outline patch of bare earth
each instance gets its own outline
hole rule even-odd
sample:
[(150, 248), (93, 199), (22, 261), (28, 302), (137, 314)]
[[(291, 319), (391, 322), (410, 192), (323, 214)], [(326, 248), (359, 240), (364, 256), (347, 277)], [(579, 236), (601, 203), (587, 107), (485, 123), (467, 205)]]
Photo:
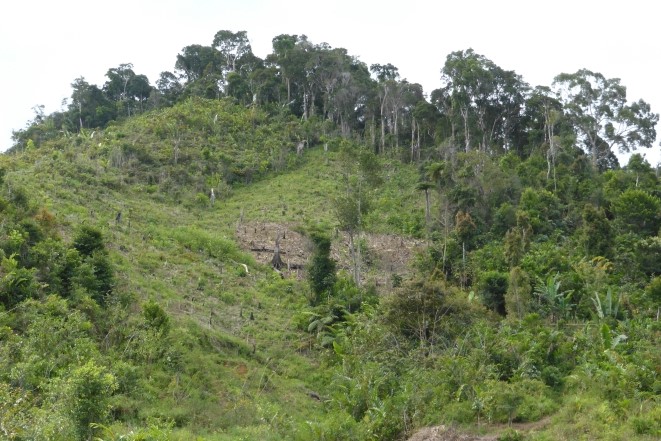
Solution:
[[(264, 264), (269, 264), (273, 258), (277, 237), (280, 237), (280, 248), (281, 258), (285, 266), (281, 270), (288, 276), (304, 277), (304, 267), (309, 261), (313, 248), (310, 239), (297, 231), (296, 225), (267, 222), (245, 222), (237, 227), (236, 234), (238, 242), (242, 249), (251, 252), (257, 261)], [(362, 268), (365, 281), (384, 287), (391, 287), (392, 274), (401, 275), (408, 273), (410, 259), (423, 245), (422, 241), (394, 235), (364, 233), (361, 237), (365, 246), (361, 251), (363, 263)], [(349, 237), (345, 232), (335, 231), (332, 240), (331, 256), (338, 264), (338, 269), (351, 271), (352, 261), (349, 250)]]
[(406, 441), (497, 441), (499, 436), (509, 428), (526, 433), (536, 431), (544, 428), (550, 421), (550, 416), (537, 421), (524, 423), (514, 423), (510, 426), (504, 425), (498, 425), (488, 426), (487, 428), (491, 433), (483, 435), (477, 435), (463, 432), (453, 428), (442, 425), (438, 426), (422, 428)]
[(493, 441), (497, 440), (497, 437), (492, 435), (486, 436), (480, 436), (462, 433), (461, 433), (454, 429), (442, 425), (439, 426), (423, 428), (407, 440), (410, 441)]

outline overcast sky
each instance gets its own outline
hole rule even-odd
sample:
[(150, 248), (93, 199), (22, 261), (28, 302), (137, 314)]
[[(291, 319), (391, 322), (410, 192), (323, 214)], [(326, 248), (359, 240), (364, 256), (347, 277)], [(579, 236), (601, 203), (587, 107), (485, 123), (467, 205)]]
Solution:
[[(42, 104), (47, 114), (59, 110), (63, 99), (70, 97), (73, 79), (83, 76), (89, 82), (102, 87), (107, 69), (132, 62), (135, 73), (147, 75), (153, 85), (162, 71), (173, 70), (177, 55), (183, 47), (192, 44), (210, 45), (217, 30), (247, 31), (254, 53), (262, 58), (270, 52), (272, 38), (281, 34), (306, 34), (312, 43), (326, 42), (333, 47), (343, 47), (366, 63), (391, 63), (398, 67), (402, 78), (422, 84), (427, 94), (440, 85), (440, 70), (448, 54), (453, 51), (472, 48), (505, 69), (514, 70), (532, 85), (549, 85), (557, 74), (585, 68), (601, 73), (608, 78), (619, 78), (627, 88), (629, 101), (645, 99), (655, 113), (661, 112), (661, 90), (659, 86), (661, 59), (661, 26), (655, 2), (636, 0), (621, 1), (557, 0), (550, 2), (515, 0), (465, 0), (450, 2), (435, 0), (376, 1), (346, 0), (283, 0), (277, 1), (255, 0), (117, 0), (100, 2), (92, 0), (7, 0), (0, 5), (0, 82), (4, 90), (0, 103), (0, 151), (11, 146), (11, 131), (22, 128), (34, 115), (32, 107)], [(659, 136), (653, 149), (643, 151), (654, 166), (660, 157)]]

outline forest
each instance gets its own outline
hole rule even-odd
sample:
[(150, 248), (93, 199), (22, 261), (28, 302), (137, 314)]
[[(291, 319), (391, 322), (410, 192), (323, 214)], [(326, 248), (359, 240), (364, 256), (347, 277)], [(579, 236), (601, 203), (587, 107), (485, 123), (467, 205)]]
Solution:
[(345, 49), (310, 42), (305, 35), (279, 35), (272, 39), (272, 53), (262, 59), (253, 54), (246, 31), (220, 30), (208, 45), (187, 45), (153, 84), (128, 63), (107, 70), (103, 86), (73, 79), (71, 97), (59, 111), (47, 115), (39, 105), (25, 128), (14, 132), (12, 149), (0, 156), (0, 439), (17, 440), (468, 440), (655, 440), (661, 437), (661, 191), (658, 165), (651, 165), (641, 153), (655, 146), (658, 117), (644, 100), (631, 101), (621, 81), (587, 69), (557, 75), (551, 85), (532, 87), (519, 76), (469, 48), (448, 54), (439, 75), (439, 88), (429, 92), (401, 77), (392, 63), (366, 65)]

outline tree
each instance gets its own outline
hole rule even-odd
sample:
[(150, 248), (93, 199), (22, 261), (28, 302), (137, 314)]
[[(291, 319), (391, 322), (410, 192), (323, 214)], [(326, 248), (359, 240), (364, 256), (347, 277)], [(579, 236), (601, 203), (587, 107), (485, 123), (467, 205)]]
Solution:
[(116, 117), (116, 109), (114, 105), (97, 86), (88, 84), (83, 77), (79, 77), (71, 85), (73, 89), (72, 100), (68, 107), (68, 112), (70, 129), (74, 130), (76, 129), (104, 127), (112, 120)]
[(523, 93), (528, 87), (515, 72), (504, 70), (485, 57), (476, 53), (471, 49), (463, 51), (457, 51), (448, 55), (441, 73), (443, 87), (432, 94), (436, 101), (440, 106), (439, 110), (452, 120), (452, 143), (454, 143), (455, 127), (463, 126), (463, 137), (464, 149), (466, 153), (477, 145), (482, 152), (489, 152), (496, 145), (501, 148), (509, 148), (511, 134), (514, 129), (524, 103)]
[(462, 244), (462, 270), (461, 281), (462, 289), (465, 285), (467, 280), (466, 265), (467, 248), (466, 244), (473, 236), (477, 227), (470, 213), (460, 210), (456, 213), (455, 220), (455, 231)]
[(2, 257), (0, 263), (0, 304), (9, 309), (26, 299), (33, 297), (38, 297), (40, 286), (35, 277), (36, 270), (19, 267), (18, 263), (12, 254), (9, 258)]
[(530, 309), (532, 286), (531, 288), (530, 279), (527, 273), (519, 267), (513, 267), (509, 274), (508, 287), (505, 296), (505, 305), (507, 316), (521, 320)]
[(613, 147), (618, 147), (620, 152), (628, 152), (641, 147), (650, 148), (656, 137), (655, 126), (659, 119), (659, 115), (651, 112), (649, 104), (642, 100), (627, 105), (626, 89), (617, 78), (607, 79), (601, 74), (582, 69), (572, 74), (562, 73), (555, 78), (553, 83), (563, 102), (566, 116), (571, 120), (578, 135), (585, 145), (591, 158), (593, 166), (597, 166), (598, 162), (612, 152)]
[(567, 317), (572, 308), (571, 299), (574, 291), (561, 291), (561, 286), (562, 282), (559, 279), (559, 273), (552, 276), (550, 275), (544, 280), (538, 276), (534, 292), (538, 299), (541, 309), (550, 316), (552, 322), (555, 323), (560, 319), (568, 318)]
[(507, 312), (506, 307), (506, 294), (508, 291), (508, 274), (495, 271), (488, 271), (481, 275), (478, 285), (478, 291), (485, 306), (489, 309), (503, 316), (505, 316)]
[(78, 436), (80, 440), (90, 440), (95, 430), (90, 423), (104, 423), (111, 409), (109, 399), (118, 386), (116, 378), (102, 367), (98, 366), (94, 361), (89, 361), (84, 365), (75, 369), (67, 380), (68, 409), (75, 423)]
[(183, 91), (183, 87), (176, 75), (168, 71), (163, 71), (160, 75), (156, 83), (156, 86), (161, 96), (165, 101), (165, 106), (173, 105), (181, 95)]
[(319, 232), (313, 232), (310, 236), (313, 243), (314, 249), (308, 269), (307, 276), (313, 295), (309, 302), (314, 306), (319, 303), (323, 294), (330, 295), (336, 282), (336, 262), (330, 257), (331, 245), (331, 240), (326, 234)]
[(273, 38), (272, 43), (273, 49), (273, 53), (267, 56), (266, 61), (272, 65), (278, 68), (281, 79), (286, 90), (286, 100), (283, 104), (289, 107), (296, 115), (301, 116), (307, 112), (307, 106), (304, 99), (306, 79), (306, 71), (305, 67), (310, 55), (313, 46), (307, 39), (306, 35), (291, 35), (283, 34)]
[(220, 54), (223, 60), (223, 71), (237, 71), (237, 60), (238, 60), (245, 55), (252, 52), (246, 31), (241, 31), (234, 33), (228, 30), (220, 30), (215, 34), (212, 45)]
[(645, 289), (645, 294), (647, 299), (650, 303), (652, 308), (656, 308), (656, 319), (658, 322), (661, 315), (661, 276), (657, 276), (652, 279)]
[(105, 247), (103, 240), (103, 236), (100, 230), (94, 227), (83, 225), (77, 233), (73, 241), (73, 247), (85, 256), (91, 256), (96, 251), (102, 251)]
[(644, 236), (653, 236), (657, 234), (661, 225), (661, 201), (659, 198), (639, 189), (628, 189), (612, 202), (612, 210), (615, 216), (615, 224), (622, 230), (638, 234)]
[(364, 150), (357, 151), (346, 144), (341, 153), (341, 170), (344, 187), (344, 193), (334, 200), (334, 210), (341, 230), (346, 231), (349, 236), (349, 245), (353, 263), (353, 274), (356, 285), (361, 286), (361, 254), (360, 241), (356, 241), (360, 236), (363, 229), (363, 218), (371, 208), (372, 189), (380, 183), (379, 166), (376, 156), (371, 152)]
[(103, 89), (108, 98), (117, 102), (124, 104), (126, 107), (127, 116), (130, 116), (132, 111), (132, 103), (138, 102), (141, 112), (143, 109), (143, 104), (149, 96), (152, 89), (146, 76), (142, 75), (136, 75), (132, 69), (133, 65), (129, 63), (127, 64), (122, 64), (118, 67), (109, 69), (106, 74), (108, 80), (104, 85)]
[(397, 81), (399, 77), (398, 68), (389, 63), (385, 65), (375, 64), (370, 65), (370, 70), (378, 81), (377, 93), (380, 107), (379, 111), (381, 132), (380, 143), (380, 152), (384, 154), (385, 150), (386, 128), (387, 126), (392, 134), (396, 125), (395, 114), (392, 104), (391, 96), (395, 93), (398, 86)]
[(610, 223), (607, 218), (603, 210), (595, 207), (591, 204), (586, 204), (582, 213), (582, 225), (579, 231), (579, 239), (584, 249), (585, 255), (589, 257), (598, 257), (596, 256), (610, 257), (610, 252), (612, 244), (612, 236)]
[(106, 76), (108, 79), (104, 85), (103, 89), (109, 99), (116, 101), (127, 100), (127, 94), (128, 84), (135, 75), (134, 71), (132, 70), (133, 64), (129, 63), (127, 64), (120, 64), (120, 66), (116, 68), (112, 68), (107, 71)]
[(218, 51), (212, 47), (193, 44), (182, 49), (180, 54), (177, 55), (177, 61), (175, 64), (175, 69), (181, 71), (186, 79), (187, 83), (191, 83), (204, 77), (205, 73), (221, 73), (221, 60)]
[[(528, 155), (530, 151), (541, 145), (546, 149), (547, 171), (547, 181), (552, 177), (554, 184), (554, 190), (557, 191), (556, 168), (557, 159), (560, 152), (561, 142), (559, 134), (562, 127), (562, 105), (548, 86), (537, 86), (530, 94), (525, 103), (525, 111), (522, 118), (526, 133), (526, 138), (519, 140), (518, 152), (520, 156)], [(523, 147), (524, 142), (528, 144), (528, 149), (524, 152)]]

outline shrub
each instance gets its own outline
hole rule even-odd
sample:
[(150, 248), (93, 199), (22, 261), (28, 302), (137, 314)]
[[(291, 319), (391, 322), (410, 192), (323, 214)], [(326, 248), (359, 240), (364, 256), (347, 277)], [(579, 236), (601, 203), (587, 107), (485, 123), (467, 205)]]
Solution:
[(101, 251), (105, 249), (104, 247), (103, 236), (100, 230), (94, 227), (88, 226), (82, 226), (76, 235), (73, 241), (73, 247), (85, 256), (91, 256), (96, 251)]

